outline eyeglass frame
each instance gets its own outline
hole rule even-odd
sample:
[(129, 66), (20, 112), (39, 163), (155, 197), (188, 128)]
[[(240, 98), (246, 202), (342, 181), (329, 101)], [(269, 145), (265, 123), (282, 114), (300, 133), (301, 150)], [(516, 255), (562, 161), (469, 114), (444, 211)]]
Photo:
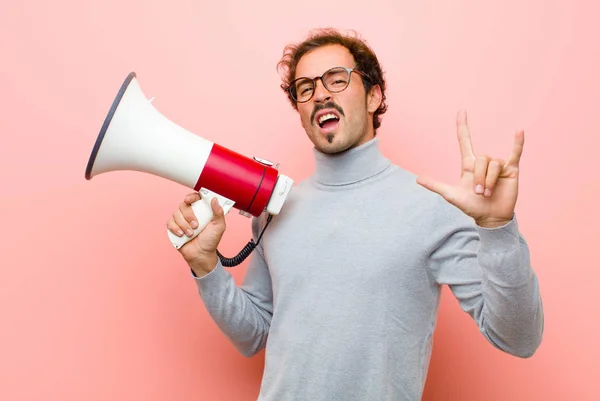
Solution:
[[(324, 88), (331, 93), (338, 93), (342, 92), (347, 89), (351, 82), (351, 78), (352, 72), (356, 72), (364, 78), (370, 80), (369, 76), (363, 72), (355, 68), (350, 68), (341, 66), (337, 66), (331, 68), (324, 72), (321, 76), (317, 76), (313, 78), (305, 77), (301, 77), (297, 78), (290, 82), (286, 90), (293, 100), (298, 103), (305, 103), (311, 100), (314, 95), (317, 85), (317, 80), (321, 80)], [(343, 89), (335, 91), (330, 90), (322, 79), (324, 75), (335, 69), (341, 69), (345, 70), (348, 74), (348, 83)], [(311, 95), (307, 100), (303, 101), (299, 101), (292, 93), (292, 89), (295, 85), (296, 82), (304, 79), (312, 81), (313, 85), (313, 91)]]

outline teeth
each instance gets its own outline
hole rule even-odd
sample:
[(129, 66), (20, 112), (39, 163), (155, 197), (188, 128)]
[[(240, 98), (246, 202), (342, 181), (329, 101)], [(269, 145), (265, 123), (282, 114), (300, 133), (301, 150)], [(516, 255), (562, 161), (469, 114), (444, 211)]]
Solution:
[(327, 114), (326, 114), (320, 117), (318, 122), (321, 124), (327, 120), (332, 119), (337, 119), (339, 118), (335, 115), (331, 113)]

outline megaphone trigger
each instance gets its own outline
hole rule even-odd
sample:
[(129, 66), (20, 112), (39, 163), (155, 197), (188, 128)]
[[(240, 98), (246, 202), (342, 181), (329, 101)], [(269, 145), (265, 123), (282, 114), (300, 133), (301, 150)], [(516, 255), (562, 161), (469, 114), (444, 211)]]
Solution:
[(225, 216), (233, 206), (235, 202), (227, 198), (205, 188), (200, 189), (201, 199), (191, 204), (192, 210), (198, 222), (198, 226), (191, 237), (184, 235), (180, 237), (173, 234), (171, 231), (167, 230), (169, 238), (173, 246), (177, 249), (179, 249), (188, 242), (195, 238), (212, 220), (214, 215), (212, 210), (211, 203), (213, 198), (217, 198), (219, 204), (223, 210)]

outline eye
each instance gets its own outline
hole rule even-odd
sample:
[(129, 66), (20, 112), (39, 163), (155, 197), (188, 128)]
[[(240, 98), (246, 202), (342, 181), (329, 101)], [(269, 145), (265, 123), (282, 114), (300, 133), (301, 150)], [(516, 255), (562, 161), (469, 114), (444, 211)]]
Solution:
[(304, 79), (298, 81), (295, 86), (297, 95), (304, 95), (309, 94), (312, 90), (313, 88), (312, 81)]
[(345, 88), (348, 84), (348, 71), (341, 69), (335, 69), (330, 71), (325, 75), (325, 80), (328, 87), (335, 90), (337, 89), (341, 89)]

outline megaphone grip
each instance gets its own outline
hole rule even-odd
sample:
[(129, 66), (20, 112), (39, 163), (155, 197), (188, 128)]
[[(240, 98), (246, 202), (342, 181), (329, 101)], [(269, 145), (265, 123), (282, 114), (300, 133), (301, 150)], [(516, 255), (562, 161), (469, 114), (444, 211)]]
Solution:
[(219, 204), (226, 215), (234, 205), (234, 201), (209, 190), (204, 188), (200, 189), (201, 199), (191, 204), (192, 210), (198, 222), (198, 226), (194, 231), (193, 235), (191, 236), (184, 235), (180, 237), (167, 230), (169, 238), (172, 244), (176, 249), (180, 249), (184, 245), (196, 237), (212, 220), (214, 215), (212, 211), (211, 202), (213, 198), (217, 198)]

